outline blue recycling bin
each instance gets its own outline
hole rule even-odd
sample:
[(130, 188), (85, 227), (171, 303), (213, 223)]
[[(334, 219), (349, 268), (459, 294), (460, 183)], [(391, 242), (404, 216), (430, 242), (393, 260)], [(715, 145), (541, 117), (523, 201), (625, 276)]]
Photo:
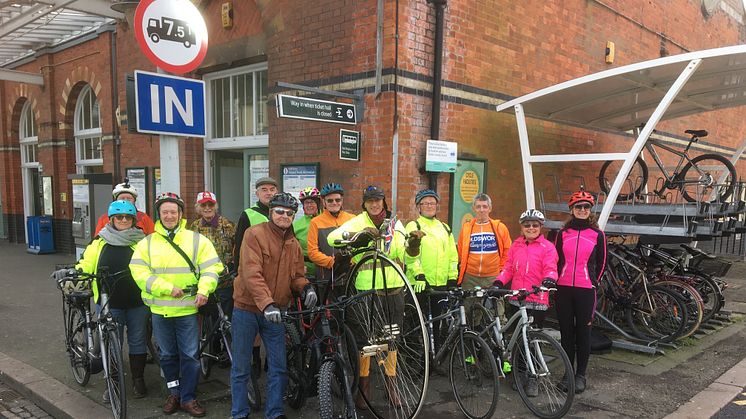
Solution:
[(27, 252), (36, 254), (55, 253), (53, 236), (52, 219), (50, 216), (27, 216), (28, 246)]

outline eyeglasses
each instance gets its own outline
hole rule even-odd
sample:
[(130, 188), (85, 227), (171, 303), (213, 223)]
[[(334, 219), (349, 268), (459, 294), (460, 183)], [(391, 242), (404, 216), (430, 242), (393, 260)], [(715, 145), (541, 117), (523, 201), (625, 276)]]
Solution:
[(431, 203), (422, 202), (421, 201), (420, 206), (425, 207), (435, 207), (437, 206), (437, 202)]
[(521, 224), (523, 228), (541, 228), (541, 223), (535, 222), (537, 223), (533, 223), (527, 222), (528, 223), (523, 223)]
[(283, 208), (273, 208), (273, 212), (278, 215), (285, 215), (292, 218), (294, 216), (295, 212), (296, 211), (281, 209)]
[(592, 205), (585, 203), (587, 204), (577, 204), (573, 206), (573, 209), (580, 210), (590, 210), (592, 206)]
[(328, 198), (330, 199), (325, 199), (325, 202), (330, 204), (333, 203), (340, 203), (342, 202), (342, 198)]
[(130, 216), (123, 214), (115, 214), (117, 215), (113, 215), (113, 218), (118, 221), (130, 220)]

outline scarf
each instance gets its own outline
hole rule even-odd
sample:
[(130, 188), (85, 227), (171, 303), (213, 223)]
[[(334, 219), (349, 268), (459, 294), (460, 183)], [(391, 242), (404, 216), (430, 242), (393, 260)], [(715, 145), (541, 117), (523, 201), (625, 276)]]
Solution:
[(217, 213), (210, 221), (208, 221), (203, 218), (201, 218), (201, 226), (203, 227), (207, 227), (218, 228), (219, 216)]
[(106, 224), (99, 233), (99, 236), (108, 244), (114, 246), (130, 246), (135, 244), (145, 237), (144, 233), (141, 229), (134, 227), (124, 230), (118, 231), (110, 224)]
[(377, 228), (380, 228), (384, 220), (385, 219), (386, 219), (388, 214), (386, 210), (382, 210), (379, 214), (375, 216), (368, 214), (371, 220)]

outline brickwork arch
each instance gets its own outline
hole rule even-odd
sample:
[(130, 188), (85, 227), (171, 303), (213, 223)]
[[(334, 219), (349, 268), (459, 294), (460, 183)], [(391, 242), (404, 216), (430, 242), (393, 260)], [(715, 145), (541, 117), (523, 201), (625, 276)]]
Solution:
[[(94, 94), (99, 99), (102, 86), (100, 77), (87, 66), (78, 66), (72, 71), (65, 80), (63, 89), (61, 93), (61, 100), (59, 103), (58, 110), (65, 124), (65, 128), (72, 129), (72, 124), (78, 96), (81, 90), (86, 84), (90, 86)], [(99, 101), (100, 105), (104, 104)]]
[(27, 102), (29, 102), (36, 121), (40, 121), (41, 115), (38, 104), (38, 100), (35, 93), (30, 89), (28, 85), (22, 84), (18, 84), (11, 92), (11, 96), (8, 102), (8, 114), (11, 116), (5, 138), (5, 146), (19, 146), (19, 136), (20, 120), (23, 109)]

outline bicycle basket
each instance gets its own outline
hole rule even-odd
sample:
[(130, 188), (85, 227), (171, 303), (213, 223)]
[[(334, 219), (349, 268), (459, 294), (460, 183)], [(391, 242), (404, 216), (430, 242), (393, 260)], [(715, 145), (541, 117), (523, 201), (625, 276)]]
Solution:
[(721, 258), (711, 259), (703, 258), (696, 262), (692, 267), (696, 269), (714, 277), (724, 277), (729, 271), (732, 265), (732, 262)]

